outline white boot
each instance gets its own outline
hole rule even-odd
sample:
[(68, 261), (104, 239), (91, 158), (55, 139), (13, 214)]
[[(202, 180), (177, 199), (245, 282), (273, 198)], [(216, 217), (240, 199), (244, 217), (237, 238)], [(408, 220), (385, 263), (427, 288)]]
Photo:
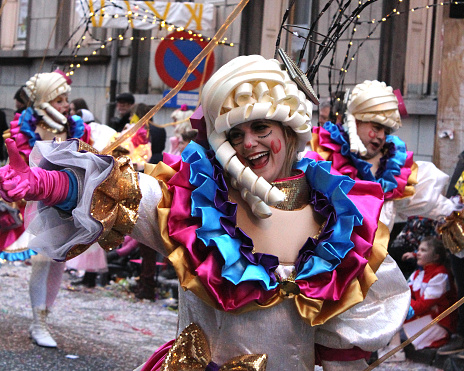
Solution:
[(33, 322), (29, 329), (30, 335), (37, 345), (44, 347), (49, 347), (53, 348), (58, 346), (54, 339), (50, 335), (48, 327), (46, 323), (46, 318), (49, 312), (47, 309), (32, 308), (33, 312)]

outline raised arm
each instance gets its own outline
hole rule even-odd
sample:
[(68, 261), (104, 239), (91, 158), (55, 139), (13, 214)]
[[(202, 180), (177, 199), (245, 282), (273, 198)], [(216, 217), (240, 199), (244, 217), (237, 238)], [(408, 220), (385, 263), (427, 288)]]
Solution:
[(70, 140), (65, 142), (37, 142), (31, 155), (31, 167), (30, 169), (16, 152), (14, 143), (9, 145), (13, 155), (12, 163), (0, 170), (0, 192), (5, 199), (10, 200), (25, 198), (32, 201), (40, 201), (32, 214), (28, 230), (37, 237), (29, 244), (31, 248), (57, 260), (67, 260), (85, 251), (92, 243), (97, 242), (106, 250), (110, 250), (122, 243), (124, 236), (133, 232), (141, 242), (154, 248), (163, 253), (164, 248), (157, 238), (157, 228), (156, 208), (161, 196), (157, 180), (151, 177), (140, 175), (134, 171), (128, 159), (123, 157), (117, 159), (93, 153), (91, 148), (78, 140)]

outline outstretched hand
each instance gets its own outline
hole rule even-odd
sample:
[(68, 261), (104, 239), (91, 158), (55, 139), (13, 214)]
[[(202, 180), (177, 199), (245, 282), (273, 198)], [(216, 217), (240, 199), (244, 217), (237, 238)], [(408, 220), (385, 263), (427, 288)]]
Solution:
[(1, 168), (0, 169), (0, 195), (6, 202), (12, 202), (20, 200), (26, 197), (27, 193), (30, 191), (34, 176), (29, 167), (21, 156), (14, 140), (7, 138), (5, 141), (9, 156), (9, 164)]

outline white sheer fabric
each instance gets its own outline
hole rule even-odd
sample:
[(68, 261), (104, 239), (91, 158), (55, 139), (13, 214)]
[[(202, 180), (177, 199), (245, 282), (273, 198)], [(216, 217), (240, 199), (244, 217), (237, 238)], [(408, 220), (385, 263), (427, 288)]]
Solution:
[(39, 165), (47, 170), (66, 169), (70, 170), (78, 177), (79, 199), (77, 207), (72, 211), (72, 215), (63, 212), (56, 208), (46, 207), (41, 202), (29, 204), (26, 213), (26, 222), (28, 222), (28, 231), (36, 237), (29, 243), (29, 248), (58, 260), (64, 260), (69, 249), (76, 244), (86, 244), (95, 242), (102, 230), (101, 224), (90, 217), (90, 209), (93, 191), (100, 183), (107, 178), (112, 169), (113, 159), (109, 156), (96, 156), (90, 153), (77, 153), (78, 141), (68, 141), (59, 143), (46, 141), (37, 141), (30, 156), (31, 167)]
[[(237, 355), (249, 353), (267, 353), (269, 357), (267, 370), (312, 370), (314, 366), (314, 342), (331, 348), (346, 349), (356, 346), (369, 351), (385, 346), (402, 324), (409, 306), (410, 292), (405, 280), (393, 260), (388, 257), (377, 271), (378, 280), (370, 289), (364, 301), (321, 326), (313, 327), (305, 323), (297, 311), (293, 300), (289, 299), (271, 308), (239, 314), (226, 313), (210, 307), (192, 293), (179, 290), (179, 332), (192, 322), (197, 323), (204, 331), (210, 344), (213, 360), (220, 364)], [(60, 144), (53, 143), (41, 144), (34, 150), (34, 163), (50, 168), (52, 164), (73, 170), (78, 177), (80, 192), (78, 206), (68, 218), (53, 208), (40, 208), (31, 224), (37, 236), (35, 246), (40, 247), (50, 256), (57, 259), (64, 258), (66, 250), (75, 243), (92, 243), (101, 231), (101, 226), (90, 218), (89, 211), (93, 191), (109, 173), (112, 167), (111, 159), (86, 153), (76, 153), (77, 142), (65, 142)], [(139, 178), (142, 194), (138, 220), (131, 236), (166, 255), (161, 241), (158, 225), (156, 206), (161, 198), (161, 189), (156, 179), (141, 173)], [(344, 369), (357, 370), (360, 362), (346, 362)], [(342, 365), (336, 361), (325, 364), (328, 370)], [(289, 273), (291, 266), (281, 266), (279, 270)]]
[(457, 209), (456, 205), (449, 199), (443, 196), (442, 192), (448, 181), (449, 176), (440, 170), (432, 162), (417, 161), (418, 169), (418, 173), (417, 178), (418, 184), (415, 185), (415, 193), (412, 197), (408, 197), (404, 199), (385, 202), (381, 212), (380, 219), (391, 231), (395, 222), (399, 222), (406, 221), (407, 217), (417, 215), (433, 219), (437, 219), (441, 216), (448, 216), (453, 211)]

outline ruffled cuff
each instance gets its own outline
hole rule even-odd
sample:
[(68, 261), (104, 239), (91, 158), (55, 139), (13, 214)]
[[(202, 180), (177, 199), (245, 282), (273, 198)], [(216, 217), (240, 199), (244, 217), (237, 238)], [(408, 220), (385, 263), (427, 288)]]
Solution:
[(68, 260), (84, 251), (95, 242), (99, 242), (103, 248), (108, 249), (116, 246), (122, 242), (124, 234), (130, 233), (138, 216), (138, 206), (141, 196), (137, 175), (130, 165), (129, 160), (124, 158), (116, 160), (109, 156), (98, 155), (92, 147), (78, 140), (69, 140), (65, 142), (40, 141), (36, 143), (30, 158), (31, 166), (38, 166), (50, 170), (69, 170), (76, 176), (78, 187), (77, 207), (73, 209), (71, 216), (54, 207), (47, 207), (42, 203), (33, 203), (28, 211), (30, 223), (28, 229), (35, 237), (31, 242), (29, 247), (58, 261)]

